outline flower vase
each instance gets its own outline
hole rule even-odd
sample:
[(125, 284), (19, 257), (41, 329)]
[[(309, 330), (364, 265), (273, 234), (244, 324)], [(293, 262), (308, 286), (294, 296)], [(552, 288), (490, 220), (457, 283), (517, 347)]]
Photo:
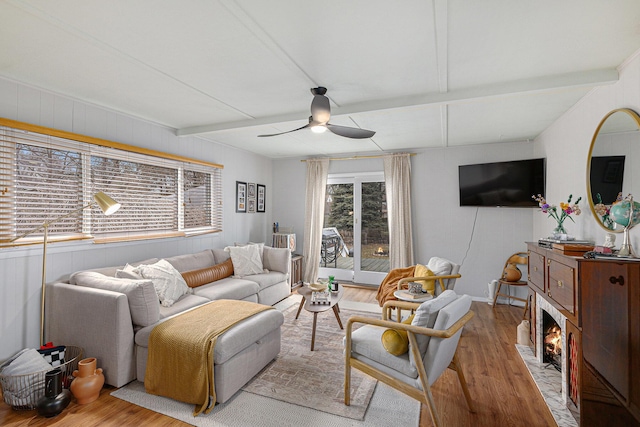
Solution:
[(554, 237), (560, 235), (566, 235), (567, 233), (565, 228), (564, 227), (562, 222), (558, 222), (556, 227), (553, 230), (552, 234)]
[(78, 404), (84, 404), (93, 402), (97, 399), (104, 384), (104, 379), (103, 370), (100, 368), (96, 368), (96, 358), (87, 358), (78, 362), (78, 369), (73, 372), (74, 379), (70, 388), (72, 393), (76, 399)]

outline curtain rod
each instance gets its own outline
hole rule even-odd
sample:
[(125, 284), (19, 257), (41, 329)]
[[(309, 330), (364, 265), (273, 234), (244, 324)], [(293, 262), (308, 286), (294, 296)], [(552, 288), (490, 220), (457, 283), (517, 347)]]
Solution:
[[(355, 156), (349, 157), (333, 158), (329, 158), (330, 161), (349, 160), (370, 159), (378, 158), (382, 158), (387, 156), (389, 155), (367, 155), (363, 156)], [(418, 153), (409, 153), (408, 152), (409, 156), (414, 156)], [(302, 159), (301, 162), (305, 162), (310, 159)], [(402, 154), (400, 153), (393, 153), (396, 154)]]

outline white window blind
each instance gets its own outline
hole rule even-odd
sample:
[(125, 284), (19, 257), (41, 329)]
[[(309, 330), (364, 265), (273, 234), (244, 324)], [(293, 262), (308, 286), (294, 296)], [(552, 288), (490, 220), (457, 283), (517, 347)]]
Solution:
[(130, 232), (167, 231), (177, 230), (178, 218), (177, 206), (178, 194), (178, 169), (146, 164), (131, 161), (95, 156), (91, 156), (91, 194), (102, 191), (123, 205), (117, 212), (109, 216), (101, 215), (98, 207), (94, 208), (91, 227), (93, 234)]
[(183, 195), (184, 217), (184, 228), (187, 229), (212, 226), (211, 203), (211, 174), (200, 172), (185, 169), (183, 173)]
[[(221, 166), (198, 161), (191, 163), (185, 158), (151, 151), (53, 130), (51, 135), (0, 125), (0, 243), (8, 241), (39, 226), (44, 222), (78, 210), (89, 203), (96, 192), (102, 191), (121, 203), (121, 209), (111, 216), (105, 216), (97, 207), (80, 212), (50, 226), (49, 231), (50, 236), (86, 235), (103, 236), (105, 241), (178, 235), (186, 231), (210, 232), (222, 230), (222, 185)], [(59, 134), (71, 135), (73, 139), (63, 138)], [(130, 147), (132, 152), (121, 148)]]

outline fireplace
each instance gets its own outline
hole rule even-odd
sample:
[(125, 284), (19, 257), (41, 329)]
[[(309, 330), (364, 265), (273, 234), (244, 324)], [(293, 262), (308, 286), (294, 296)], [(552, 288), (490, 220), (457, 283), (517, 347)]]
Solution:
[[(558, 399), (572, 414), (574, 419), (579, 419), (578, 396), (578, 368), (577, 363), (578, 359), (576, 337), (576, 329), (560, 311), (539, 294), (536, 294), (536, 314), (535, 318), (536, 324), (536, 349), (535, 353), (538, 363), (544, 366), (544, 370), (549, 372), (548, 379), (555, 378), (552, 382), (551, 387), (558, 395)], [(550, 375), (551, 371), (557, 371), (561, 375)]]
[(543, 352), (543, 363), (547, 364), (548, 363), (561, 373), (562, 371), (562, 328), (550, 314), (546, 311), (542, 309), (542, 324)]

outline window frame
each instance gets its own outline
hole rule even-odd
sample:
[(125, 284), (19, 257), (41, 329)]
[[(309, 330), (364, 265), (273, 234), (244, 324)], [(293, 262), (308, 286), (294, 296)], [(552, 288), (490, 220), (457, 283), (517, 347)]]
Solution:
[[(222, 200), (222, 165), (158, 151), (21, 122), (0, 118), (0, 192), (3, 199), (0, 204), (0, 244), (12, 246), (42, 242), (42, 237), (36, 234), (10, 242), (21, 233), (16, 232), (16, 210), (15, 206), (17, 154), (16, 145), (21, 144), (33, 145), (55, 150), (72, 150), (80, 153), (82, 169), (79, 195), (85, 205), (92, 201), (92, 157), (102, 157), (151, 166), (160, 166), (177, 172), (177, 179), (174, 207), (176, 217), (175, 226), (170, 230), (159, 230), (140, 233), (133, 229), (118, 233), (108, 232), (92, 234), (91, 221), (92, 209), (85, 209), (77, 213), (83, 231), (79, 234), (51, 233), (48, 238), (52, 241), (86, 239), (93, 239), (94, 243), (105, 243), (117, 241), (129, 241), (222, 232), (223, 205)], [(184, 182), (183, 175), (185, 170), (201, 173), (209, 174), (209, 225), (184, 228)], [(52, 214), (50, 220), (59, 217), (57, 212)], [(102, 191), (99, 187), (94, 191)]]

